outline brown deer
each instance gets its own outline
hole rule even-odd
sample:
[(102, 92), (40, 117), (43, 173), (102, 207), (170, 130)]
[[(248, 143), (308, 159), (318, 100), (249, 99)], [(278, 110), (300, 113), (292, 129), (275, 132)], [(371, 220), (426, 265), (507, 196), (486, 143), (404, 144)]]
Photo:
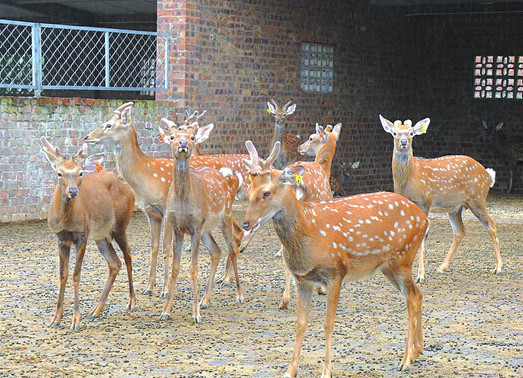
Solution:
[(351, 173), (360, 166), (360, 160), (352, 163), (347, 163), (343, 162), (337, 166), (335, 166), (335, 170), (336, 174), (331, 174), (330, 181), (333, 196), (341, 196), (343, 197), (347, 195), (345, 188), (345, 182), (351, 178)]
[[(165, 213), (165, 206), (170, 186), (173, 180), (173, 160), (168, 158), (156, 158), (145, 155), (138, 144), (137, 132), (131, 118), (133, 103), (129, 101), (116, 109), (111, 118), (93, 130), (85, 139), (87, 143), (115, 143), (115, 154), (118, 171), (123, 178), (131, 187), (136, 197), (138, 207), (143, 210), (148, 217), (151, 231), (151, 267), (147, 286), (143, 293), (152, 294), (156, 279), (156, 271), (162, 223)], [(228, 167), (233, 170), (240, 166), (242, 172), (246, 172), (242, 165), (241, 160), (249, 155), (207, 155), (191, 159), (192, 167), (209, 165), (217, 168)], [(168, 226), (165, 230), (162, 250), (164, 259), (164, 281), (161, 296), (166, 298), (169, 270), (170, 253), (172, 242), (172, 227)], [(248, 177), (247, 172), (244, 177)]]
[(70, 160), (61, 155), (58, 150), (51, 145), (46, 138), (41, 137), (42, 148), (57, 175), (58, 180), (48, 214), (48, 224), (51, 231), (57, 235), (60, 265), (60, 284), (57, 308), (51, 326), (58, 326), (62, 319), (65, 288), (68, 277), (70, 249), (73, 244), (76, 250), (76, 262), (73, 275), (74, 297), (74, 308), (71, 329), (80, 330), (79, 289), (81, 268), (88, 240), (94, 240), (108, 264), (109, 273), (104, 290), (97, 305), (90, 313), (91, 318), (98, 317), (104, 308), (110, 291), (121, 266), (121, 262), (111, 243), (114, 238), (123, 253), (129, 281), (129, 300), (127, 308), (132, 309), (136, 300), (133, 286), (131, 252), (127, 239), (126, 230), (134, 208), (134, 197), (132, 192), (114, 173), (105, 171), (84, 175), (85, 171), (94, 164), (98, 156), (87, 157), (87, 144)]
[(273, 98), (267, 104), (268, 108), (267, 109), (268, 113), (274, 115), (275, 121), (275, 126), (273, 135), (271, 139), (270, 148), (271, 150), (277, 140), (282, 144), (282, 150), (281, 155), (275, 163), (275, 168), (282, 169), (288, 165), (297, 161), (300, 155), (298, 152), (298, 148), (302, 140), (297, 136), (293, 134), (284, 134), (284, 127), (283, 123), (286, 118), (294, 113), (297, 104), (292, 104), (292, 101), (287, 102), (284, 106), (280, 108)]
[[(444, 156), (436, 159), (421, 159), (413, 156), (412, 143), (414, 136), (424, 134), (430, 122), (429, 118), (423, 119), (412, 126), (412, 122), (408, 120), (403, 123), (401, 121), (391, 122), (380, 115), (382, 127), (394, 137), (394, 146), (392, 162), (392, 167), (394, 183), (394, 191), (412, 200), (427, 214), (431, 211), (447, 213), (454, 233), (454, 240), (446, 257), (438, 270), (441, 274), (449, 267), (455, 253), (465, 235), (465, 229), (462, 219), (462, 210), (469, 208), (488, 231), (494, 247), (494, 256), (497, 263), (493, 273), (500, 274), (502, 267), (496, 225), (488, 213), (486, 207), (486, 201), (490, 187), (494, 186), (495, 178), (495, 172), (491, 169), (486, 169), (475, 160), (467, 156), (457, 155)], [(417, 282), (424, 282), (424, 242), (420, 250)]]
[[(406, 349), (398, 369), (407, 369), (420, 353), (423, 347), (421, 306), (422, 294), (413, 281), (411, 269), (417, 251), (427, 232), (429, 222), (423, 211), (411, 201), (398, 194), (384, 192), (358, 195), (329, 201), (307, 202), (298, 200), (293, 186), (297, 185), (296, 178), (303, 174), (304, 168), (300, 166), (287, 167), (284, 171), (271, 170), (270, 165), (279, 152), (280, 144), (276, 143), (267, 162), (254, 155), (245, 163), (254, 175), (249, 194), (249, 206), (245, 214), (243, 226), (247, 234), (259, 228), (261, 224), (272, 219), (277, 235), (284, 246), (283, 255), (286, 265), (296, 279), (298, 291), (296, 340), (292, 357), (286, 376), (293, 377), (297, 374), (299, 359), (308, 316), (313, 288), (319, 284), (328, 288), (327, 306), (324, 326), (326, 338), (325, 362), (322, 377), (330, 377), (332, 372), (331, 355), (331, 344), (335, 315), (343, 280), (356, 280), (380, 270), (406, 299), (409, 318)], [(246, 141), (249, 151), (254, 150), (253, 143)]]
[[(200, 114), (198, 110), (196, 110), (191, 114), (187, 108), (184, 115), (184, 121), (177, 127), (190, 127), (192, 123), (196, 122), (198, 124), (200, 118), (204, 116), (208, 112), (205, 110)], [(196, 145), (192, 156), (199, 156), (204, 155), (200, 148), (200, 145)], [(160, 143), (163, 143), (165, 135), (162, 129), (159, 133), (158, 136)], [(176, 124), (172, 121), (167, 121), (172, 123), (174, 125)], [(183, 114), (177, 113), (178, 116)]]
[(488, 141), (494, 143), (494, 147), (496, 151), (508, 165), (509, 171), (509, 179), (507, 191), (508, 193), (512, 193), (514, 173), (516, 172), (517, 162), (523, 162), (523, 136), (509, 136), (504, 132), (503, 127), (504, 123), (499, 123), (495, 126), (490, 127), (484, 120), (482, 122)]
[[(223, 168), (219, 171), (213, 168), (207, 167), (192, 168), (189, 161), (196, 145), (207, 138), (213, 126), (212, 124), (202, 127), (195, 124), (188, 128), (171, 127), (168, 132), (166, 142), (170, 144), (175, 162), (173, 173), (174, 180), (169, 191), (166, 207), (166, 217), (173, 230), (175, 237), (175, 244), (172, 271), (169, 283), (168, 296), (161, 318), (170, 318), (174, 299), (174, 286), (180, 270), (180, 262), (183, 246), (184, 233), (191, 235), (191, 249), (192, 253), (191, 272), (194, 297), (192, 309), (193, 322), (200, 323), (200, 307), (205, 308), (209, 305), (216, 271), (220, 258), (221, 252), (211, 233), (214, 228), (220, 228), (228, 247), (236, 282), (238, 302), (243, 302), (243, 290), (240, 284), (237, 266), (237, 258), (241, 241), (242, 233), (234, 228), (234, 218), (232, 212), (232, 205), (236, 193), (240, 188), (242, 179), (240, 174), (236, 175), (228, 168)], [(198, 304), (198, 286), (197, 282), (199, 245), (201, 238), (211, 253), (211, 262), (210, 273), (206, 293)]]

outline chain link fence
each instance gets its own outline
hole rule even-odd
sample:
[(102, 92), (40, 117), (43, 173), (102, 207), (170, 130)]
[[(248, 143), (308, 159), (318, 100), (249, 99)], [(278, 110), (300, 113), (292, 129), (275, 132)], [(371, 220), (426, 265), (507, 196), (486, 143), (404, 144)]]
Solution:
[(168, 33), (162, 33), (49, 24), (45, 24), (0, 20), (0, 94), (11, 95), (33, 94), (39, 96), (43, 90), (100, 90), (139, 91), (145, 94), (151, 94), (157, 91), (168, 90)]

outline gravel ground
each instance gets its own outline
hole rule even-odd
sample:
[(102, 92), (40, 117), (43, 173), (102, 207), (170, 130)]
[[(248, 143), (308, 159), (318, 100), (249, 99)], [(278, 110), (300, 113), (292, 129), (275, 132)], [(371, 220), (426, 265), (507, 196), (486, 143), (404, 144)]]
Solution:
[[(140, 294), (147, 281), (149, 266), (149, 239), (147, 219), (140, 213), (135, 213), (129, 227), (137, 300), (137, 308), (127, 313), (127, 282), (124, 268), (118, 276), (102, 317), (94, 321), (87, 319), (87, 315), (97, 302), (107, 275), (107, 265), (91, 241), (84, 261), (80, 288), (82, 329), (76, 333), (69, 329), (72, 316), (73, 291), (70, 280), (66, 289), (65, 314), (60, 328), (46, 327), (53, 318), (58, 291), (58, 256), (55, 239), (43, 221), (0, 225), (0, 334), (2, 341), (0, 352), (0, 376), (103, 376), (264, 377), (280, 376), (285, 372), (293, 348), (296, 316), (294, 293), (289, 310), (278, 310), (284, 280), (282, 260), (272, 256), (279, 244), (271, 225), (264, 226), (249, 248), (239, 258), (240, 275), (245, 291), (245, 303), (235, 303), (235, 286), (216, 286), (210, 308), (202, 310), (202, 324), (191, 324), (191, 305), (192, 295), (189, 272), (189, 253), (184, 253), (171, 321), (159, 320), (164, 301), (159, 295), (159, 284), (152, 297)], [(491, 195), (488, 207), (497, 223), (504, 268), (500, 276), (491, 275), (494, 264), (490, 239), (478, 221), (472, 219), (470, 211), (464, 218), (468, 232), (449, 270), (442, 275), (436, 272), (451, 243), (452, 233), (446, 218), (439, 216), (431, 217), (431, 231), (426, 254), (426, 282), (421, 285), (424, 295), (423, 311), (425, 344), (424, 352), (407, 373), (396, 373), (396, 366), (402, 356), (406, 339), (407, 315), (403, 299), (381, 275), (344, 285), (336, 318), (333, 341), (334, 376), (523, 376), (523, 370), (523, 263), (523, 196)], [(321, 375), (324, 355), (323, 319), (327, 297), (314, 295), (301, 360), (299, 375), (305, 377)], [(200, 297), (203, 293), (210, 258), (203, 249), (200, 259)], [(240, 202), (235, 215), (241, 221), (246, 204)], [(223, 272), (225, 252), (217, 274)], [(157, 271), (161, 278), (161, 264)]]

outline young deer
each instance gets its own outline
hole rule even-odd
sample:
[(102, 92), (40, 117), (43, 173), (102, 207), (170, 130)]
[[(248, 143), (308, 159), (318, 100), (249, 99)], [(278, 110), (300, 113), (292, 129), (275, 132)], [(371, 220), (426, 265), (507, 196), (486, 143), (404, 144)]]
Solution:
[(301, 142), (300, 138), (293, 134), (283, 134), (284, 130), (283, 121), (294, 112), (296, 108), (296, 104), (292, 104), (292, 101), (287, 102), (284, 106), (280, 108), (273, 98), (271, 101), (267, 103), (267, 110), (269, 114), (273, 114), (275, 118), (275, 126), (273, 135), (271, 139), (270, 148), (272, 149), (275, 143), (278, 141), (282, 144), (282, 151), (280, 156), (275, 164), (276, 168), (281, 169), (298, 160), (299, 157), (298, 148)]
[[(394, 191), (412, 200), (427, 214), (431, 211), (447, 213), (454, 233), (454, 239), (449, 251), (438, 271), (443, 272), (449, 267), (455, 253), (465, 235), (465, 230), (462, 218), (462, 210), (469, 208), (488, 231), (494, 247), (494, 256), (497, 263), (493, 273), (500, 274), (502, 267), (496, 225), (488, 213), (486, 207), (486, 201), (490, 187), (494, 186), (495, 178), (495, 172), (491, 169), (486, 169), (475, 160), (467, 156), (453, 155), (432, 159), (417, 158), (413, 156), (412, 143), (414, 136), (424, 134), (430, 122), (429, 118), (419, 121), (413, 127), (410, 119), (401, 124), (401, 121), (391, 122), (380, 115), (381, 123), (385, 131), (391, 134), (394, 138), (394, 148), (392, 162), (392, 167), (394, 183)], [(424, 242), (420, 250), (417, 282), (424, 282)]]
[(508, 194), (512, 192), (514, 174), (516, 170), (517, 163), (523, 161), (523, 137), (509, 136), (503, 131), (503, 123), (499, 123), (495, 126), (489, 127), (485, 121), (482, 121), (483, 126), (486, 133), (488, 142), (493, 142), (495, 151), (499, 154), (508, 165), (509, 171), (509, 181), (507, 190)]
[(360, 160), (352, 163), (348, 163), (342, 162), (339, 166), (335, 167), (336, 174), (330, 176), (330, 183), (333, 195), (342, 196), (342, 197), (347, 195), (345, 188), (345, 182), (351, 178), (351, 174), (353, 170), (358, 169), (360, 165)]
[[(190, 127), (195, 121), (199, 127), (198, 120), (203, 117), (207, 112), (207, 110), (205, 110), (200, 114), (198, 110), (196, 110), (191, 114), (187, 108), (184, 115), (184, 122), (177, 127), (186, 126), (184, 127)], [(200, 148), (200, 145), (196, 145), (192, 156), (199, 156), (204, 155)], [(163, 131), (164, 130), (160, 130), (158, 136), (160, 143), (163, 143), (165, 135)], [(175, 123), (167, 120), (168, 122), (172, 122), (173, 126)], [(177, 113), (178, 116), (183, 114)]]
[[(173, 180), (173, 160), (166, 158), (154, 158), (145, 155), (139, 147), (136, 129), (131, 119), (133, 103), (128, 102), (115, 110), (111, 118), (92, 131), (85, 139), (87, 143), (115, 143), (115, 154), (118, 171), (123, 178), (131, 187), (136, 197), (138, 206), (143, 210), (148, 217), (151, 231), (151, 267), (147, 286), (143, 293), (152, 294), (156, 278), (156, 271), (162, 222), (165, 214), (165, 205), (170, 186)], [(217, 168), (228, 167), (233, 170), (237, 167), (242, 167), (242, 171), (246, 172), (240, 161), (248, 155), (208, 155), (191, 159), (192, 167), (210, 165)], [(161, 295), (166, 298), (169, 270), (170, 253), (172, 242), (172, 227), (168, 226), (165, 230), (162, 250), (164, 259), (164, 281)]]
[[(220, 228), (228, 247), (236, 282), (238, 302), (243, 302), (243, 290), (240, 285), (237, 267), (237, 257), (241, 241), (242, 233), (234, 228), (234, 218), (232, 212), (232, 205), (236, 193), (241, 185), (241, 175), (236, 176), (229, 168), (223, 168), (219, 171), (208, 167), (192, 168), (189, 162), (196, 144), (207, 138), (213, 126), (212, 124), (200, 128), (196, 126), (187, 128), (172, 127), (168, 132), (166, 140), (171, 146), (175, 164), (173, 171), (174, 180), (169, 191), (166, 208), (166, 217), (173, 229), (175, 237), (175, 244), (172, 271), (169, 283), (168, 297), (162, 313), (162, 318), (170, 318), (173, 304), (175, 283), (180, 269), (180, 260), (183, 248), (183, 237), (185, 233), (191, 235), (191, 249), (192, 253), (191, 272), (194, 297), (192, 309), (193, 319), (196, 323), (200, 322), (200, 307), (205, 308), (209, 305), (216, 271), (220, 258), (221, 252), (211, 233), (216, 227)], [(198, 306), (198, 287), (197, 282), (199, 246), (200, 238), (211, 253), (211, 262), (210, 273), (206, 292)]]
[(58, 181), (48, 214), (48, 224), (51, 231), (57, 235), (60, 264), (60, 285), (57, 308), (51, 326), (58, 326), (62, 320), (65, 288), (68, 276), (70, 249), (73, 244), (76, 249), (76, 262), (73, 276), (74, 296), (74, 308), (71, 329), (80, 330), (79, 289), (81, 268), (88, 240), (95, 240), (99, 250), (108, 263), (109, 273), (104, 290), (97, 305), (90, 313), (90, 317), (98, 317), (103, 309), (115, 279), (121, 267), (121, 263), (111, 243), (114, 238), (123, 253), (129, 281), (129, 295), (128, 310), (136, 304), (132, 278), (132, 261), (126, 234), (126, 230), (134, 208), (134, 197), (132, 191), (112, 173), (105, 171), (84, 175), (85, 170), (94, 163), (97, 156), (87, 157), (87, 144), (69, 161), (42, 136), (42, 148), (58, 177)]
[[(298, 292), (296, 340), (292, 357), (286, 376), (293, 378), (296, 374), (309, 311), (312, 291), (318, 284), (328, 288), (327, 307), (324, 326), (326, 337), (326, 347), (325, 362), (322, 377), (330, 377), (332, 372), (331, 355), (331, 344), (334, 321), (343, 279), (354, 281), (380, 270), (406, 299), (409, 318), (406, 349), (399, 370), (406, 369), (417, 358), (423, 347), (421, 305), (423, 295), (412, 280), (411, 266), (418, 249), (427, 232), (429, 223), (425, 214), (411, 201), (395, 193), (377, 193), (358, 195), (334, 200), (309, 203), (297, 199), (294, 188), (298, 177), (303, 174), (304, 168), (300, 166), (287, 167), (284, 171), (266, 170), (267, 164), (253, 154), (250, 161), (244, 161), (254, 175), (249, 194), (249, 206), (246, 212), (243, 225), (246, 233), (250, 233), (259, 228), (262, 223), (272, 219), (277, 234), (284, 247), (283, 254), (286, 265), (297, 281)], [(278, 155), (280, 146), (277, 142), (270, 156)], [(248, 150), (254, 150), (252, 143), (247, 141)]]

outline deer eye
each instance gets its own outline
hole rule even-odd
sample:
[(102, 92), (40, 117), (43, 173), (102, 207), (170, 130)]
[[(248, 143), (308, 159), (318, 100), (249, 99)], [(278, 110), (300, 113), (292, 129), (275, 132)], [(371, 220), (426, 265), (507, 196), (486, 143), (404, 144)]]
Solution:
[(83, 171), (79, 173), (79, 177), (83, 177), (84, 176), (84, 172)]
[(113, 124), (109, 123), (107, 124), (106, 125), (106, 129), (109, 129), (113, 126), (111, 125)]
[(412, 136), (410, 137), (414, 136), (414, 135), (413, 131), (410, 131), (409, 134), (409, 136)]
[(62, 177), (62, 173), (58, 172), (57, 175), (60, 179)]
[(267, 191), (263, 193), (263, 197), (264, 199), (268, 198), (271, 194), (271, 192), (269, 191)]
[(195, 136), (191, 136), (191, 140), (194, 141), (195, 140)]
[(396, 137), (397, 136), (397, 132), (395, 131), (392, 132), (393, 137)]
[(176, 138), (173, 136), (171, 136), (170, 139), (173, 140)]

